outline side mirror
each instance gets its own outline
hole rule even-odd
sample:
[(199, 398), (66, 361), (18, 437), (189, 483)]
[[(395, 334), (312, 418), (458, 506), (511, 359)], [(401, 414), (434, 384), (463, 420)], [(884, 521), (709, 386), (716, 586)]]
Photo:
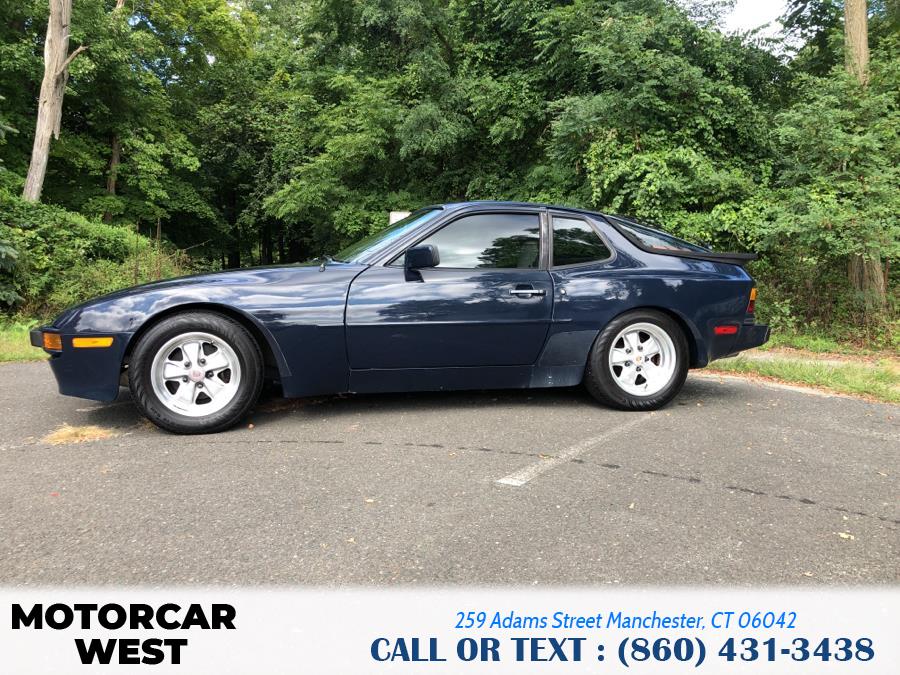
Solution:
[(407, 250), (404, 257), (404, 268), (407, 270), (417, 270), (426, 268), (437, 267), (440, 263), (440, 258), (437, 246), (426, 244), (413, 247)]

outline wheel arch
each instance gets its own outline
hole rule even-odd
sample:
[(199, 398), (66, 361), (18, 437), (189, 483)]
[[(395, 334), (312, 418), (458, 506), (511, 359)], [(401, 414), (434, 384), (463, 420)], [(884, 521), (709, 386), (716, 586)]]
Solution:
[(701, 339), (699, 332), (693, 324), (688, 319), (678, 312), (671, 309), (655, 305), (640, 305), (625, 309), (612, 318), (609, 323), (630, 312), (647, 310), (661, 313), (672, 319), (681, 329), (688, 343), (689, 359), (689, 366), (693, 368), (704, 367), (708, 360), (702, 357)]
[(223, 315), (237, 322), (247, 329), (259, 346), (262, 353), (267, 377), (276, 375), (280, 378), (289, 377), (291, 373), (285, 358), (277, 342), (268, 330), (251, 315), (231, 306), (213, 303), (196, 302), (171, 306), (148, 318), (130, 338), (124, 352), (122, 365), (123, 369), (129, 362), (136, 346), (147, 331), (169, 317), (193, 311), (203, 311)]

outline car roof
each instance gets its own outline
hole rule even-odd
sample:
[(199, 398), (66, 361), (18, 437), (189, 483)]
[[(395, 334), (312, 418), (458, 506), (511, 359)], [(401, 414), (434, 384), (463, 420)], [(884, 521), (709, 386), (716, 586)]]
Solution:
[(580, 208), (549, 203), (491, 200), (471, 200), (473, 201), (456, 202), (431, 205), (417, 210), (440, 209), (448, 211), (462, 210), (468, 208), (482, 208), (487, 210), (498, 208), (517, 208), (546, 209), (577, 214), (590, 217), (599, 217), (605, 219), (618, 229), (620, 223), (637, 226), (669, 236), (674, 236), (658, 224), (644, 221), (635, 217), (619, 214), (607, 213)]
[(575, 213), (592, 216), (605, 216), (603, 213), (575, 207), (546, 203), (491, 200), (474, 200), (470, 201), (454, 202), (433, 205), (422, 208), (440, 208), (446, 210), (458, 210), (468, 208), (495, 208), (499, 207), (530, 208), (550, 209)]

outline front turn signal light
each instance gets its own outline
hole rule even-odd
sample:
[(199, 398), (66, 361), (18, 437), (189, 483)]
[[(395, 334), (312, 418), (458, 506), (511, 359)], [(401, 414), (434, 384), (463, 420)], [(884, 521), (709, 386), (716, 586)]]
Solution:
[(109, 348), (113, 343), (113, 337), (75, 337), (72, 341), (73, 348)]
[(42, 335), (43, 349), (50, 351), (62, 351), (62, 344), (61, 335), (57, 333), (44, 332)]

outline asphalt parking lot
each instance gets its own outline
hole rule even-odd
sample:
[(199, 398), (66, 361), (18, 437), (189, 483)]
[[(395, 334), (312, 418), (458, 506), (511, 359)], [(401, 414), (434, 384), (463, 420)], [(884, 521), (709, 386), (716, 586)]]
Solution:
[[(574, 584), (842, 584), (896, 583), (900, 577), (900, 407), (781, 389), (746, 380), (691, 375), (679, 400), (657, 413), (620, 413), (596, 405), (581, 389), (336, 397), (301, 401), (265, 400), (242, 428), (216, 436), (176, 437), (142, 422), (124, 390), (118, 402), (107, 405), (59, 397), (46, 363), (0, 365), (0, 585), (93, 584), (201, 585)], [(41, 439), (63, 425), (97, 425), (114, 435), (99, 441), (52, 445)]]

